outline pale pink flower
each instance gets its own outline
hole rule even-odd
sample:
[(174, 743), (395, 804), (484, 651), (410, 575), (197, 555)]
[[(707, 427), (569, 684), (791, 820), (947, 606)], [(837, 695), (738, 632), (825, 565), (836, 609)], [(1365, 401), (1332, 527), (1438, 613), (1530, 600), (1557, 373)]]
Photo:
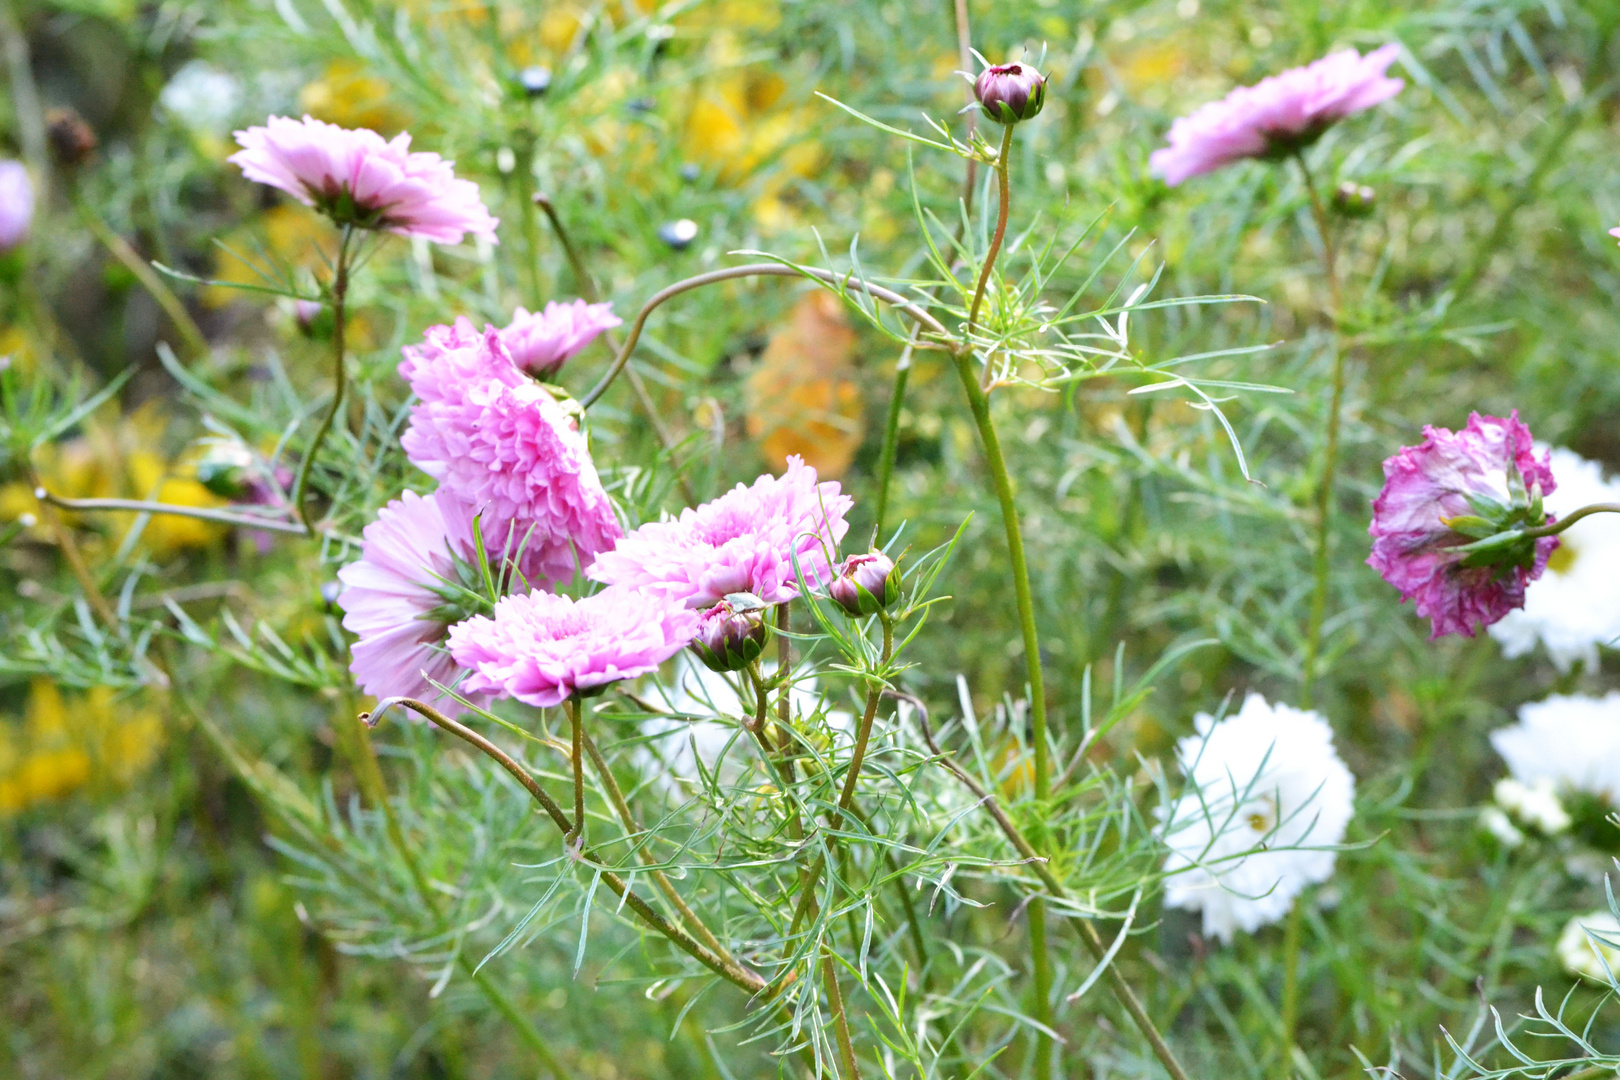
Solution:
[(1620, 227), (1619, 227), (1609, 230), (1609, 235), (1618, 239), (1620, 239)]
[(1400, 51), (1393, 42), (1362, 57), (1353, 48), (1334, 53), (1309, 65), (1269, 77), (1254, 86), (1237, 88), (1220, 101), (1206, 104), (1193, 113), (1172, 122), (1168, 145), (1150, 156), (1150, 172), (1172, 186), (1238, 160), (1289, 153), (1313, 141), (1334, 122), (1393, 98), (1405, 86), (1402, 79), (1387, 77), (1385, 72)]
[(405, 237), (421, 237), (438, 243), (457, 244), (468, 232), (496, 244), (497, 220), (488, 213), (475, 182), (455, 177), (451, 164), (432, 152), (409, 152), (410, 135), (403, 132), (390, 141), (369, 129), (346, 129), (305, 116), (301, 121), (272, 115), (265, 125), (234, 133), (241, 150), (229, 158), (251, 180), (275, 187), (345, 224), (385, 229)]
[(449, 646), (455, 661), (470, 670), (466, 686), (477, 692), (508, 696), (535, 707), (554, 707), (575, 694), (585, 695), (615, 682), (648, 673), (686, 646), (698, 630), (700, 615), (663, 593), (612, 587), (582, 600), (538, 591), (504, 597), (495, 606), (493, 617), (478, 615), (449, 629)]
[(429, 329), (424, 346), (406, 348), (400, 369), (419, 398), (401, 442), (409, 458), (477, 515), (487, 552), (512, 557), (522, 553), (517, 565), (530, 584), (566, 581), (601, 552), (611, 549), (622, 533), (578, 425), (551, 391), (533, 382), (516, 369), (492, 326), (479, 335), (465, 319), (453, 326)]
[(337, 601), (346, 612), (342, 625), (360, 638), (352, 648), (351, 671), (364, 692), (378, 698), (404, 696), (429, 701), (452, 713), (459, 711), (457, 703), (433, 687), (429, 679), (451, 687), (461, 672), (443, 645), (450, 620), (434, 616), (454, 593), (447, 584), (458, 580), (455, 561), (470, 562), (476, 557), (469, 520), (460, 504), (440, 491), (426, 498), (407, 491), (379, 511), (377, 519), (363, 530), (361, 559), (342, 568), (337, 575), (343, 587)]
[(18, 161), (0, 160), (0, 254), (20, 244), (28, 235), (34, 212), (34, 196), (32, 184), (25, 167)]
[(784, 476), (763, 475), (749, 488), (739, 484), (731, 491), (697, 508), (686, 508), (676, 520), (647, 523), (620, 540), (613, 551), (600, 554), (587, 575), (605, 583), (664, 589), (693, 608), (708, 608), (732, 593), (750, 592), (767, 604), (781, 603), (798, 595), (794, 566), (795, 556), (807, 582), (817, 583), (829, 577), (828, 558), (848, 529), (845, 516), (853, 503), (835, 480), (818, 484), (816, 471), (797, 456), (789, 456)]
[(517, 366), (534, 377), (549, 381), (566, 361), (592, 343), (603, 331), (622, 325), (622, 320), (613, 314), (610, 303), (589, 304), (580, 298), (568, 304), (549, 301), (543, 312), (531, 313), (521, 307), (517, 308), (512, 321), (501, 333), (502, 341)]
[(1524, 604), (1526, 584), (1540, 576), (1559, 541), (1554, 536), (1523, 542), (1524, 551), (1489, 565), (1467, 565), (1455, 549), (1475, 538), (1454, 530), (1449, 522), (1464, 517), (1481, 517), (1502, 529), (1543, 523), (1528, 521), (1523, 506), (1515, 510), (1516, 494), (1550, 494), (1556, 487), (1547, 456), (1535, 457), (1531, 434), (1514, 412), (1506, 419), (1473, 413), (1462, 432), (1426, 426), (1423, 445), (1405, 448), (1383, 463), (1386, 484), (1374, 503), (1370, 529), (1375, 544), (1367, 561), (1432, 623), (1431, 639), (1452, 633), (1470, 636)]

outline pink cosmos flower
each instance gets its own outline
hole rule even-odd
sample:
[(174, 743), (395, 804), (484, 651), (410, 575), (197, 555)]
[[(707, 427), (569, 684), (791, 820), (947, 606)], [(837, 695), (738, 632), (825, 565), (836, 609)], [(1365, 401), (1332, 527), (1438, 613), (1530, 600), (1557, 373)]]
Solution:
[(496, 244), (497, 221), (482, 203), (477, 183), (455, 177), (451, 165), (434, 152), (409, 152), (410, 134), (402, 133), (389, 142), (369, 129), (346, 129), (305, 116), (301, 121), (272, 115), (265, 125), (234, 133), (242, 149), (227, 160), (240, 166), (247, 179), (273, 186), (343, 223), (388, 230), (404, 237), (421, 237), (438, 243), (457, 244), (468, 232)]
[(601, 553), (586, 575), (604, 583), (663, 589), (693, 608), (708, 608), (732, 593), (750, 592), (767, 604), (781, 603), (798, 595), (793, 559), (795, 554), (807, 581), (818, 582), (829, 577), (828, 554), (835, 549), (849, 527), (844, 519), (853, 502), (834, 481), (817, 484), (817, 472), (796, 456), (789, 456), (784, 476), (763, 475), (749, 488), (739, 483), (732, 491), (698, 508), (684, 510), (677, 520), (648, 523), (621, 539), (613, 551)]
[(1404, 81), (1384, 74), (1399, 52), (1399, 45), (1392, 43), (1361, 57), (1353, 48), (1337, 52), (1304, 67), (1289, 70), (1249, 87), (1237, 88), (1220, 101), (1206, 104), (1190, 115), (1173, 121), (1169, 134), (1169, 146), (1155, 151), (1150, 158), (1150, 172), (1171, 186), (1244, 158), (1263, 157), (1292, 151), (1313, 141), (1332, 123), (1390, 99), (1404, 87)]
[(1431, 640), (1451, 632), (1470, 636), (1524, 604), (1526, 584), (1540, 576), (1558, 543), (1557, 537), (1540, 537), (1515, 561), (1500, 561), (1493, 565), (1470, 565), (1454, 549), (1473, 539), (1448, 524), (1462, 517), (1482, 517), (1505, 528), (1517, 524), (1542, 524), (1527, 519), (1522, 503), (1523, 493), (1549, 494), (1556, 488), (1547, 453), (1536, 459), (1529, 430), (1515, 412), (1505, 419), (1471, 413), (1467, 426), (1460, 432), (1426, 426), (1424, 444), (1406, 448), (1383, 463), (1386, 483), (1373, 505), (1371, 565), (1432, 623)]
[(589, 345), (602, 332), (622, 324), (622, 320), (613, 315), (610, 303), (587, 304), (584, 300), (577, 299), (568, 305), (549, 301), (543, 312), (531, 313), (521, 307), (516, 309), (513, 320), (501, 333), (501, 339), (517, 366), (534, 377), (549, 381), (568, 359)]
[(457, 581), (455, 560), (470, 561), (475, 555), (469, 518), (459, 503), (442, 492), (426, 497), (407, 491), (379, 511), (377, 519), (362, 531), (362, 557), (338, 571), (343, 588), (337, 600), (346, 612), (342, 625), (360, 638), (353, 647), (350, 669), (365, 693), (378, 697), (407, 696), (429, 701), (443, 697), (440, 707), (458, 713), (460, 705), (431, 686), (430, 679), (449, 687), (461, 672), (443, 647), (448, 621), (434, 616), (446, 603), (446, 583)]
[(1619, 227), (1609, 230), (1609, 235), (1618, 239), (1620, 239), (1620, 227)]
[(589, 566), (596, 555), (613, 547), (622, 532), (590, 456), (584, 435), (553, 393), (524, 376), (513, 363), (492, 326), (480, 334), (463, 318), (452, 327), (431, 327), (422, 346), (407, 347), (399, 369), (419, 398), (401, 442), (411, 460), (477, 515), (487, 551), (521, 557), (518, 567), (532, 585), (571, 580), (578, 565)]
[(0, 254), (19, 245), (27, 235), (32, 221), (34, 206), (34, 193), (27, 170), (20, 162), (0, 159)]
[(511, 697), (535, 707), (552, 707), (577, 693), (584, 695), (620, 680), (647, 673), (685, 647), (697, 631), (701, 617), (672, 598), (657, 592), (611, 587), (582, 601), (538, 591), (507, 596), (496, 603), (493, 616), (476, 616), (449, 629), (449, 647), (456, 662), (471, 670), (465, 684), (474, 691)]

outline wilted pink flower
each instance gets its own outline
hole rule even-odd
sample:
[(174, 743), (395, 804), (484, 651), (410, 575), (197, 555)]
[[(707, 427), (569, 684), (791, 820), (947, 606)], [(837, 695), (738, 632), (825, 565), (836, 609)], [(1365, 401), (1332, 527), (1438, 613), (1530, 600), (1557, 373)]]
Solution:
[(21, 243), (29, 231), (34, 211), (34, 195), (32, 185), (26, 169), (20, 162), (0, 159), (0, 253), (7, 251)]
[[(376, 697), (407, 696), (430, 701), (443, 696), (428, 680), (452, 686), (460, 672), (443, 645), (449, 619), (435, 616), (446, 604), (447, 583), (458, 581), (455, 560), (470, 561), (475, 555), (469, 520), (460, 505), (441, 491), (427, 498), (407, 491), (379, 511), (377, 519), (364, 529), (361, 559), (342, 568), (337, 575), (344, 586), (337, 600), (346, 612), (342, 625), (360, 638), (353, 647), (350, 669), (364, 692)], [(439, 707), (459, 711), (454, 700), (446, 697)]]
[(612, 588), (581, 600), (540, 592), (510, 595), (497, 602), (493, 616), (476, 616), (449, 629), (449, 647), (456, 662), (471, 670), (465, 684), (474, 691), (509, 696), (535, 707), (554, 707), (576, 693), (583, 694), (650, 671), (686, 646), (698, 629), (700, 616), (666, 595), (648, 591)]
[(622, 321), (612, 313), (610, 303), (587, 304), (584, 300), (577, 299), (570, 303), (548, 302), (543, 312), (531, 313), (521, 307), (516, 309), (513, 320), (501, 333), (501, 338), (515, 364), (530, 375), (549, 380), (567, 360), (590, 344), (603, 331), (621, 325)]
[(1557, 487), (1544, 453), (1539, 461), (1533, 453), (1531, 432), (1514, 413), (1505, 419), (1473, 413), (1461, 432), (1426, 426), (1424, 444), (1406, 448), (1383, 463), (1386, 483), (1373, 505), (1371, 565), (1432, 623), (1431, 639), (1453, 632), (1470, 636), (1524, 604), (1525, 584), (1539, 577), (1559, 540), (1544, 536), (1484, 566), (1454, 550), (1476, 538), (1453, 527), (1466, 517), (1483, 521), (1483, 533), (1551, 520), (1530, 521), (1526, 501), (1539, 506), (1535, 491), (1545, 496)]
[(1237, 88), (1220, 101), (1206, 104), (1190, 115), (1173, 121), (1169, 134), (1169, 146), (1155, 151), (1150, 158), (1150, 171), (1172, 186), (1240, 159), (1287, 153), (1312, 142), (1332, 123), (1394, 97), (1404, 86), (1403, 80), (1386, 76), (1386, 70), (1399, 53), (1399, 46), (1392, 43), (1361, 57), (1353, 48), (1337, 52), (1306, 66), (1269, 77), (1254, 86)]
[(589, 566), (596, 555), (611, 548), (622, 533), (593, 464), (583, 434), (552, 393), (518, 372), (493, 327), (478, 335), (464, 318), (453, 327), (434, 327), (427, 332), (424, 346), (407, 347), (400, 369), (419, 398), (401, 442), (410, 459), (477, 514), (487, 552), (522, 556), (517, 565), (532, 585), (573, 578), (577, 565)]
[(708, 608), (732, 593), (750, 592), (767, 604), (781, 603), (798, 595), (793, 560), (795, 553), (806, 580), (815, 583), (828, 577), (828, 556), (849, 528), (844, 519), (853, 502), (834, 481), (817, 484), (817, 472), (796, 456), (789, 456), (783, 477), (762, 476), (749, 488), (739, 483), (732, 491), (697, 508), (686, 508), (676, 520), (648, 523), (621, 539), (613, 551), (600, 554), (587, 575), (603, 583), (663, 588), (692, 608)]
[(409, 152), (410, 134), (402, 133), (389, 142), (369, 129), (346, 129), (305, 116), (301, 121), (272, 115), (265, 125), (234, 133), (241, 150), (229, 158), (251, 180), (276, 187), (344, 224), (389, 230), (399, 235), (448, 244), (458, 244), (468, 232), (497, 244), (497, 220), (488, 213), (475, 182), (455, 177), (451, 164), (432, 152)]

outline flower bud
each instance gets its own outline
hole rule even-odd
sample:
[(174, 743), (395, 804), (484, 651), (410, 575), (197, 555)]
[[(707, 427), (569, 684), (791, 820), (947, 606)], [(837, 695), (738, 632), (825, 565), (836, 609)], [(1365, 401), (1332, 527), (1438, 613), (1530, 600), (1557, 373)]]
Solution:
[(758, 657), (764, 646), (766, 635), (763, 606), (742, 610), (727, 599), (702, 614), (698, 632), (690, 645), (705, 665), (718, 673), (741, 670)]
[(51, 151), (57, 162), (64, 167), (73, 168), (83, 164), (98, 147), (99, 141), (94, 131), (78, 112), (68, 106), (48, 110), (45, 115), (46, 135)]
[(1029, 64), (1013, 63), (988, 67), (978, 77), (974, 84), (974, 94), (986, 116), (996, 122), (1007, 125), (1034, 118), (1043, 108), (1047, 79)]
[(835, 578), (828, 588), (828, 596), (853, 617), (872, 615), (894, 603), (898, 599), (901, 574), (896, 564), (881, 552), (873, 551), (866, 554), (851, 555), (842, 563)]
[(529, 66), (521, 70), (517, 77), (518, 86), (527, 97), (536, 98), (544, 96), (551, 87), (553, 79), (552, 73), (548, 68), (541, 66)]
[(1375, 208), (1376, 194), (1373, 188), (1347, 181), (1339, 186), (1333, 194), (1331, 202), (1334, 210), (1343, 216), (1355, 218), (1365, 217), (1371, 214)]
[(658, 238), (674, 251), (684, 251), (697, 237), (699, 230), (698, 224), (690, 219), (679, 219), (660, 226), (657, 231)]

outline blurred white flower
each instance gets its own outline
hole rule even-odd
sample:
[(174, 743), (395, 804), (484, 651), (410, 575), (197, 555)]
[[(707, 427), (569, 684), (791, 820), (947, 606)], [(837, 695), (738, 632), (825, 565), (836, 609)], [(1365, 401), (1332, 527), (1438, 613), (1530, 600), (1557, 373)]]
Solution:
[(1496, 783), (1493, 794), (1498, 806), (1521, 822), (1536, 828), (1544, 834), (1553, 835), (1564, 831), (1570, 827), (1572, 820), (1561, 804), (1552, 780), (1546, 777), (1540, 777), (1528, 784), (1512, 778), (1503, 778)]
[(1565, 926), (1558, 939), (1555, 950), (1558, 959), (1565, 971), (1572, 975), (1584, 977), (1603, 983), (1611, 982), (1610, 972), (1620, 972), (1620, 949), (1615, 943), (1620, 942), (1620, 922), (1608, 909), (1573, 918)]
[(222, 134), (228, 130), (243, 99), (242, 85), (237, 78), (201, 60), (191, 60), (178, 69), (159, 94), (159, 103), (164, 109), (187, 126), (200, 131)]
[(1203, 911), (1203, 932), (1229, 943), (1236, 929), (1252, 932), (1283, 917), (1306, 886), (1330, 879), (1337, 854), (1330, 848), (1342, 841), (1353, 810), (1354, 778), (1335, 752), (1330, 725), (1317, 713), (1269, 703), (1258, 694), (1249, 694), (1239, 712), (1217, 723), (1206, 713), (1195, 717), (1196, 735), (1180, 740), (1177, 754), (1190, 788), (1171, 809), (1160, 808), (1160, 833), (1171, 850), (1167, 863), (1166, 905)]
[(1480, 826), (1495, 837), (1507, 848), (1516, 848), (1524, 842), (1526, 836), (1513, 822), (1505, 811), (1496, 805), (1491, 805), (1483, 808), (1480, 814)]
[[(1543, 782), (1553, 792), (1575, 791), (1597, 796), (1620, 808), (1620, 690), (1600, 698), (1583, 695), (1553, 695), (1545, 700), (1521, 706), (1518, 723), (1492, 732), (1491, 743), (1507, 763), (1513, 779), (1531, 787)], [(1499, 784), (1498, 801), (1502, 801)]]
[[(1524, 608), (1512, 612), (1489, 628), (1509, 658), (1529, 654), (1539, 640), (1559, 669), (1567, 672), (1578, 658), (1591, 671), (1599, 665), (1598, 646), (1620, 644), (1620, 514), (1594, 514), (1564, 531), (1543, 575), (1527, 587)], [(1620, 501), (1620, 479), (1604, 480), (1602, 466), (1562, 448), (1551, 449), (1551, 467), (1558, 488), (1545, 499), (1546, 510), (1561, 517), (1587, 504)]]

